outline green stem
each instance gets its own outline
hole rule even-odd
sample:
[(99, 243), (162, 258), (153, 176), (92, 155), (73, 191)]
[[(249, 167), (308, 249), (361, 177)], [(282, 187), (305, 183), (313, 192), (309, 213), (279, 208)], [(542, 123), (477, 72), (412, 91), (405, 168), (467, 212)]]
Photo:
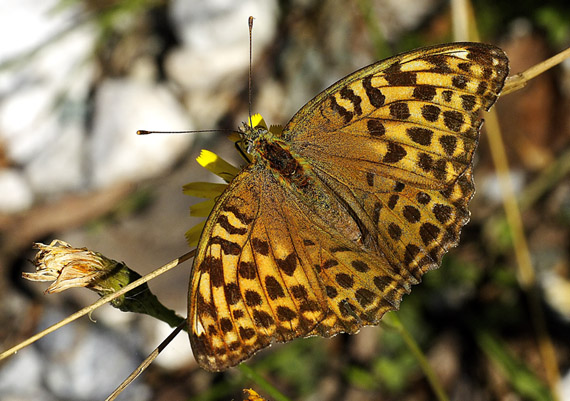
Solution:
[[(172, 327), (177, 327), (185, 319), (172, 310), (164, 306), (150, 290), (147, 283), (144, 283), (120, 297), (112, 300), (110, 304), (114, 307), (124, 312), (131, 312), (145, 314), (167, 323)], [(139, 274), (122, 263), (118, 263), (117, 266), (110, 271), (108, 277), (99, 280), (98, 285), (104, 288), (97, 291), (101, 297), (110, 294), (141, 278)]]
[(417, 360), (420, 366), (431, 386), (436, 396), (439, 401), (449, 401), (449, 399), (444, 391), (442, 386), (424, 354), (414, 339), (404, 326), (396, 313), (391, 313), (388, 317), (390, 318), (389, 325), (398, 331), (404, 340), (409, 349)]
[(373, 44), (375, 53), (378, 58), (384, 58), (391, 54), (391, 52), (382, 33), (378, 20), (374, 17), (375, 13), (372, 2), (369, 0), (358, 0), (357, 4), (360, 10), (361, 16), (363, 18), (368, 30), (368, 35)]
[(238, 366), (240, 370), (246, 377), (254, 382), (268, 394), (272, 398), (277, 401), (290, 401), (292, 400), (283, 394), (276, 388), (254, 370), (250, 367), (243, 363)]

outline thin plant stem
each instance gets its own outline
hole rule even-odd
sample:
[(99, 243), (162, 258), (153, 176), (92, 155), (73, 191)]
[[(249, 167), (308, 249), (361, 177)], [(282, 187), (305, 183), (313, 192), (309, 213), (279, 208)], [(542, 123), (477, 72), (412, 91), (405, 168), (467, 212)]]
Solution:
[(186, 320), (183, 319), (180, 323), (166, 339), (156, 348), (153, 351), (117, 388), (105, 401), (111, 401), (115, 400), (122, 391), (131, 383), (157, 358), (160, 353), (179, 333), (179, 332), (183, 330), (186, 325)]
[(408, 348), (412, 353), (418, 362), (438, 400), (441, 401), (449, 401), (449, 399), (436, 375), (424, 354), (417, 343), (398, 317), (397, 313), (391, 313), (386, 320), (386, 323), (392, 328), (396, 330), (402, 337)]
[(468, 40), (469, 35), (468, 24), (467, 22), (469, 13), (472, 12), (470, 5), (468, 0), (451, 0), (450, 5), (451, 13), (451, 17), (453, 36), (455, 40), (463, 42)]
[(243, 374), (248, 378), (254, 382), (261, 388), (271, 397), (276, 401), (290, 401), (292, 400), (283, 394), (276, 388), (264, 378), (260, 375), (253, 369), (247, 365), (242, 363), (238, 367)]
[(508, 78), (503, 90), (502, 95), (504, 95), (520, 89), (524, 87), (528, 81), (560, 63), (570, 57), (570, 48), (569, 48), (542, 62), (531, 67), (525, 71), (514, 75)]
[(570, 147), (561, 154), (536, 177), (524, 189), (520, 196), (519, 205), (520, 209), (524, 211), (531, 207), (535, 202), (549, 190), (556, 185), (570, 173)]
[[(530, 308), (531, 320), (536, 333), (539, 351), (544, 366), (549, 387), (555, 401), (560, 399), (558, 394), (557, 387), (560, 377), (553, 344), (547, 330), (543, 310), (540, 304), (540, 298), (536, 286), (536, 277), (524, 231), (521, 214), (510, 176), (510, 170), (496, 110), (492, 108), (486, 115), (486, 122), (490, 151), (502, 191), (503, 208), (513, 237), (513, 246), (518, 269), (518, 278), (520, 286), (526, 293)], [(570, 53), (563, 52), (539, 65), (535, 66), (507, 81), (502, 95), (523, 87), (528, 80), (540, 74), (568, 57)], [(468, 22), (474, 39), (480, 40), (474, 13), (470, 13)]]
[(99, 300), (62, 320), (11, 348), (5, 351), (0, 354), (0, 361), (14, 354), (18, 351), (30, 345), (44, 336), (53, 332), (73, 321), (92, 312), (101, 306), (119, 297), (142, 284), (147, 282), (156, 277), (168, 271), (189, 259), (195, 256), (195, 250), (193, 250), (159, 268), (135, 281), (134, 281), (118, 291), (100, 298)]
[(507, 221), (509, 225), (513, 239), (513, 246), (518, 268), (518, 279), (522, 289), (526, 292), (531, 315), (531, 320), (537, 336), (537, 340), (548, 383), (555, 401), (559, 399), (557, 388), (560, 376), (553, 344), (547, 330), (543, 309), (540, 304), (540, 298), (536, 285), (536, 275), (532, 263), (529, 249), (525, 234), (519, 207), (514, 191), (512, 182), (509, 173), (509, 166), (496, 112), (492, 110), (487, 114), (486, 123), (490, 150), (502, 191), (504, 208)]
[(360, 10), (360, 15), (366, 25), (368, 35), (373, 45), (375, 54), (379, 58), (384, 58), (391, 53), (381, 29), (375, 14), (371, 0), (358, 0), (357, 4)]

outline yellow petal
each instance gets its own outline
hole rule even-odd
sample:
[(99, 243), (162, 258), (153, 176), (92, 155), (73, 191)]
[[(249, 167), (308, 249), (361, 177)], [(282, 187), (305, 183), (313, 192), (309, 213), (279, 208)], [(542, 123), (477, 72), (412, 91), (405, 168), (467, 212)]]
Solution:
[(245, 401), (267, 401), (263, 398), (256, 392), (252, 389), (244, 389), (244, 394), (248, 397), (243, 400)]
[[(260, 114), (255, 114), (251, 116), (251, 121), (252, 125), (254, 128), (260, 126), (266, 129), (267, 129), (267, 126), (263, 118)], [(249, 118), (248, 120), (248, 126), (250, 123)]]
[(202, 198), (215, 198), (219, 196), (226, 188), (227, 184), (212, 183), (206, 182), (193, 182), (183, 186), (183, 190), (184, 194), (191, 196)]
[(200, 202), (195, 204), (190, 207), (190, 215), (196, 217), (206, 217), (209, 215), (215, 204), (215, 199), (208, 199), (208, 200)]
[(199, 157), (196, 159), (198, 163), (208, 170), (225, 180), (223, 181), (229, 182), (239, 173), (240, 169), (232, 165), (214, 153), (207, 150), (202, 150)]
[(185, 233), (185, 237), (189, 246), (192, 248), (197, 246), (199, 240), (202, 232), (206, 222), (205, 220), (200, 223), (194, 226), (189, 230)]
[(270, 132), (277, 136), (280, 136), (283, 130), (283, 127), (280, 125), (271, 125), (269, 129)]

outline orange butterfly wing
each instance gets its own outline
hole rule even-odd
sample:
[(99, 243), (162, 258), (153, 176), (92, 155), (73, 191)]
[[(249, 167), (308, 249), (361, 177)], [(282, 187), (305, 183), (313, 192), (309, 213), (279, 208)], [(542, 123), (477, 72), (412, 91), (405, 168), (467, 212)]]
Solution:
[(200, 240), (191, 276), (189, 299), (189, 329), (192, 347), (199, 365), (214, 372), (233, 366), (270, 344), (310, 335), (330, 336), (340, 332), (356, 333), (362, 325), (375, 324), (386, 311), (397, 308), (401, 298), (427, 269), (438, 266), (445, 251), (458, 243), (460, 229), (469, 220), (467, 205), (473, 194), (472, 161), (481, 122), (477, 112), (491, 107), (501, 89), (508, 70), (506, 57), (501, 50), (489, 45), (460, 43), (415, 50), (366, 67), (344, 78), (315, 97), (296, 114), (279, 137), (263, 136), (265, 145), (251, 132), (244, 133), (253, 145), (254, 161), (235, 178), (217, 202), (207, 221)]
[(267, 171), (249, 167), (235, 178), (219, 200), (205, 227), (205, 244), (199, 248), (192, 276), (189, 303), (189, 323), (191, 344), (199, 364), (206, 369), (217, 371), (233, 366), (271, 343), (288, 341), (300, 337), (317, 334), (331, 336), (341, 331), (355, 333), (363, 324), (376, 324), (384, 312), (397, 307), (403, 294), (409, 291), (409, 284), (395, 272), (385, 260), (375, 255), (367, 253), (350, 241), (339, 236), (338, 232), (292, 196)]

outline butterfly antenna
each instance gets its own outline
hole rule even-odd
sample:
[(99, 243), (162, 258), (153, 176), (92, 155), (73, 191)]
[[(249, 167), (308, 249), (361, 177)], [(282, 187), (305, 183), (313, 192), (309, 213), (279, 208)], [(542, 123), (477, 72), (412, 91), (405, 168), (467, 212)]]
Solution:
[(249, 123), (251, 129), (253, 129), (252, 116), (252, 32), (254, 16), (250, 16), (248, 20), (249, 32), (249, 60), (248, 83), (248, 91)]
[(238, 131), (227, 129), (208, 129), (204, 130), (194, 130), (172, 131), (166, 131), (144, 130), (138, 130), (136, 135), (164, 134), (178, 134), (201, 133), (213, 132), (234, 133), (239, 133)]

